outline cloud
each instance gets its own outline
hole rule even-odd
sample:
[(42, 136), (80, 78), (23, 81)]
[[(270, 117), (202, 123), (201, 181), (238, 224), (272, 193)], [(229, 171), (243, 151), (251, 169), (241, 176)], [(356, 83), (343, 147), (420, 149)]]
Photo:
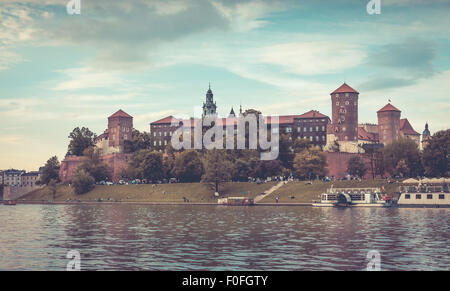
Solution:
[(372, 71), (378, 73), (372, 73), (368, 80), (362, 82), (360, 85), (361, 90), (371, 91), (408, 86), (415, 84), (422, 79), (432, 77), (436, 72), (434, 62), (437, 57), (437, 51), (434, 44), (417, 38), (408, 38), (401, 42), (392, 43), (381, 46), (370, 52), (366, 64)]
[(416, 38), (409, 38), (401, 42), (383, 45), (377, 50), (373, 52), (369, 55), (369, 63), (372, 65), (389, 68), (400, 69), (418, 75), (428, 75), (434, 73), (433, 62), (437, 56), (435, 47), (432, 43)]
[(53, 90), (60, 91), (76, 90), (92, 88), (117, 88), (123, 85), (123, 80), (118, 73), (101, 71), (94, 71), (91, 69), (84, 67), (80, 68), (76, 68), (57, 71), (65, 75), (64, 77), (69, 80), (61, 82), (54, 87)]
[(272, 45), (264, 48), (259, 56), (262, 63), (282, 66), (287, 72), (303, 75), (309, 75), (328, 74), (359, 65), (366, 56), (366, 55), (360, 46), (344, 43), (319, 41), (317, 42), (296, 42)]

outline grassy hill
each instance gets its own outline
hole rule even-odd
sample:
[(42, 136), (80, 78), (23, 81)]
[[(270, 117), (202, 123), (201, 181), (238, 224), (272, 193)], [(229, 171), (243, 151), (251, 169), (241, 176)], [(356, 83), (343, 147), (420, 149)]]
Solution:
[[(159, 184), (154, 187), (146, 184), (138, 185), (125, 185), (97, 186), (90, 192), (80, 195), (75, 194), (72, 187), (65, 185), (61, 185), (57, 186), (56, 201), (62, 202), (67, 200), (96, 201), (101, 197), (105, 202), (109, 197), (116, 201), (143, 202), (183, 202), (183, 196), (193, 202), (201, 202), (214, 203), (218, 200), (214, 195), (214, 190), (206, 185), (199, 183), (177, 183), (175, 184)], [(222, 197), (235, 196), (242, 196), (242, 191), (246, 192), (244, 196), (253, 197), (269, 189), (277, 183), (271, 182), (259, 185), (255, 183), (239, 182), (230, 182), (222, 184), (219, 189)], [(21, 198), (20, 200), (24, 199), (28, 201), (46, 201), (53, 200), (52, 194), (47, 187), (32, 192)]]
[[(350, 188), (379, 187), (384, 186), (387, 193), (396, 197), (393, 193), (397, 191), (399, 183), (389, 184), (384, 180), (365, 180), (361, 181), (336, 181), (332, 182), (314, 181), (312, 185), (308, 185), (306, 181), (290, 182), (261, 200), (260, 203), (275, 203), (275, 197), (279, 197), (279, 203), (310, 203), (314, 200), (318, 200), (320, 194), (333, 185), (334, 188), (339, 188), (346, 187)], [(292, 200), (291, 196), (295, 197)]]

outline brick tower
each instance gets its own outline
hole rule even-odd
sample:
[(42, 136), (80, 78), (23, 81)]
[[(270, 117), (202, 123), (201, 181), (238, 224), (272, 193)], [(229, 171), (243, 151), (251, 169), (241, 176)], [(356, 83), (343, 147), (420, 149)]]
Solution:
[(129, 115), (120, 109), (115, 113), (108, 118), (108, 131), (109, 147), (122, 147), (125, 140), (131, 140), (132, 138), (133, 121), (133, 117)]
[(331, 93), (332, 107), (332, 126), (331, 128), (338, 141), (357, 141), (358, 123), (358, 99), (359, 93), (348, 85), (345, 83)]
[(400, 134), (400, 121), (401, 111), (389, 103), (377, 112), (378, 120), (378, 125), (379, 139), (380, 143), (386, 145), (399, 138)]

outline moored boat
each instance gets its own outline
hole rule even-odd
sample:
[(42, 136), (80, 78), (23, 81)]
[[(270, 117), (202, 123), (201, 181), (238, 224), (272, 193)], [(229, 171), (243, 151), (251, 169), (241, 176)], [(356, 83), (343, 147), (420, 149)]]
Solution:
[(3, 203), (5, 205), (16, 205), (16, 201), (14, 200), (4, 200)]
[(312, 206), (321, 207), (391, 207), (396, 206), (396, 201), (390, 196), (383, 194), (382, 193), (380, 188), (336, 188), (330, 187), (326, 192), (321, 194), (321, 200), (313, 203)]
[(399, 187), (400, 196), (398, 201), (399, 207), (421, 207), (444, 208), (450, 208), (450, 179), (440, 178), (442, 179), (427, 179), (419, 180), (409, 179), (404, 181), (402, 186)]
[(254, 205), (254, 201), (252, 198), (244, 197), (228, 197), (226, 198), (222, 198), (218, 199), (218, 203), (219, 205), (238, 206), (249, 206)]

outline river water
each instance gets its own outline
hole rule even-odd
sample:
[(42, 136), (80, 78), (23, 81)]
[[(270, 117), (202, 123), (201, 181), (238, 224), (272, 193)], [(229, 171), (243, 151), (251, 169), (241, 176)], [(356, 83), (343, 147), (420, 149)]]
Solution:
[(370, 208), (348, 209), (297, 207), (245, 207), (203, 206), (107, 205), (34, 205), (0, 206), (0, 270), (65, 270), (69, 259), (65, 258), (70, 249), (80, 252), (82, 270), (365, 270), (369, 261), (366, 257), (369, 251), (375, 250), (380, 253), (380, 265), (382, 270), (450, 270), (450, 252), (449, 243), (450, 209), (408, 209), (400, 208), (382, 209)]

